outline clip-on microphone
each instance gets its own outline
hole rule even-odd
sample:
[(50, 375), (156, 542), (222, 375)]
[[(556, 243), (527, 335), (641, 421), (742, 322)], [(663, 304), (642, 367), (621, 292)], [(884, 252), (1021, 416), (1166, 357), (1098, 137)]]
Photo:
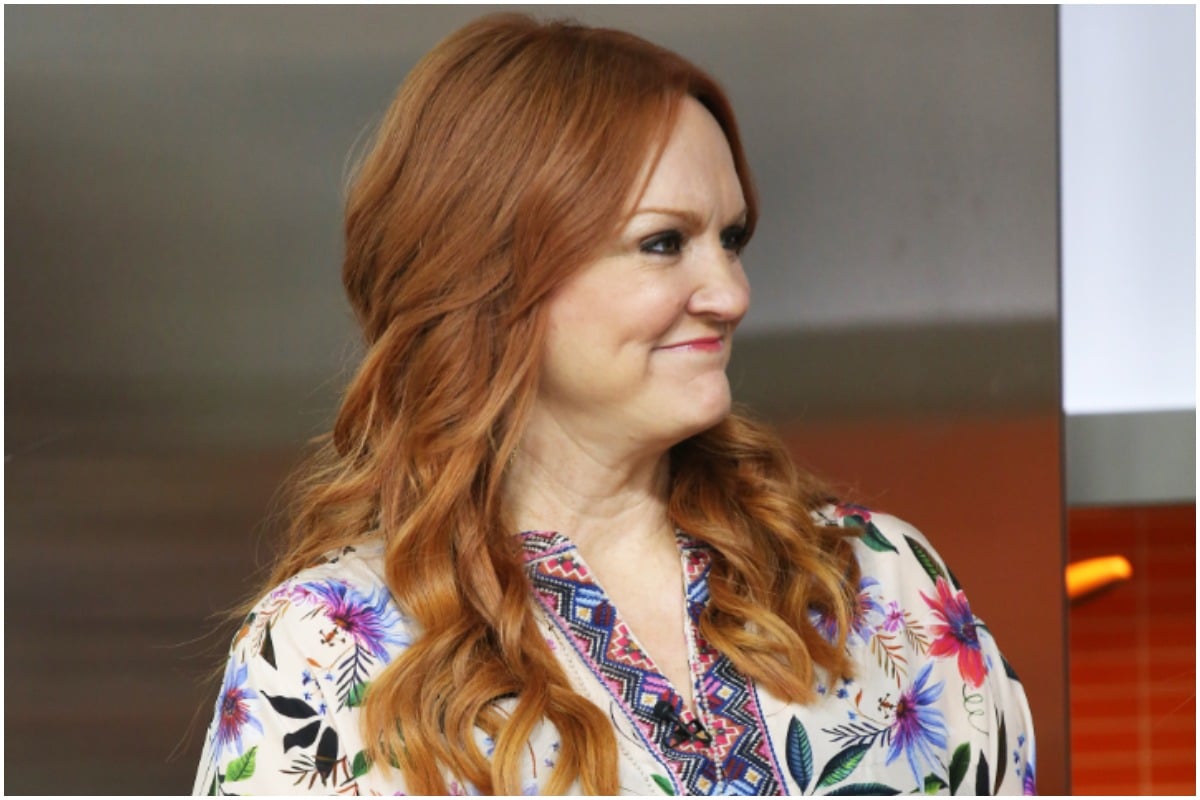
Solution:
[(711, 743), (712, 737), (700, 721), (696, 719), (686, 723), (675, 711), (672, 705), (668, 700), (660, 699), (652, 709), (652, 716), (659, 721), (673, 723), (667, 742), (668, 746), (675, 747), (683, 743), (694, 741), (706, 746)]

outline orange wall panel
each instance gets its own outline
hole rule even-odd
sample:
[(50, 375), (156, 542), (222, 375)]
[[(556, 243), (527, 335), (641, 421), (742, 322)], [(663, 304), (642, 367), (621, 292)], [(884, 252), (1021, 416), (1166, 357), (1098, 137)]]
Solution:
[(779, 427), (796, 461), (831, 482), (842, 497), (904, 518), (927, 534), (961, 581), (975, 611), (986, 622), (1022, 680), (1033, 712), (1037, 739), (1038, 791), (1049, 795), (1067, 792), (1066, 676), (1063, 500), (1061, 490), (1061, 427), (1058, 413), (1010, 413), (929, 417), (893, 416), (795, 420)]
[(1070, 613), (1072, 787), (1078, 794), (1196, 794), (1195, 711), (1195, 641), (1196, 637), (1195, 592), (1196, 525), (1194, 504), (1168, 506), (1072, 509), (1069, 514), (1069, 550), (1071, 561), (1105, 555), (1124, 555), (1133, 565), (1132, 579), (1075, 603)]

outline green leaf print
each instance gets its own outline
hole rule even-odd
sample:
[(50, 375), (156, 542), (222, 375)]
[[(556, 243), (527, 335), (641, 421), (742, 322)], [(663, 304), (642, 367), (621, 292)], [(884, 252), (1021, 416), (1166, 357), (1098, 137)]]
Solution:
[(828, 792), (826, 796), (883, 796), (900, 795), (899, 790), (889, 786), (877, 783), (855, 783), (836, 788)]
[(248, 750), (247, 752), (230, 763), (227, 769), (225, 779), (226, 782), (234, 782), (250, 778), (254, 774), (255, 768), (257, 745)]
[(970, 749), (968, 743), (963, 743), (956, 748), (952, 757), (949, 767), (950, 787), (950, 791), (952, 795), (957, 793), (960, 786), (967, 773), (970, 761)]
[(793, 717), (788, 728), (786, 743), (786, 758), (789, 769), (801, 792), (807, 791), (813, 776), (813, 759), (811, 745), (805, 729), (798, 717)]
[(924, 778), (924, 794), (929, 795), (935, 795), (939, 794), (941, 790), (945, 789), (948, 785), (938, 776), (931, 773)]
[(870, 746), (869, 742), (848, 747), (838, 753), (826, 763), (817, 784), (817, 788), (827, 788), (847, 778), (862, 760)]
[(359, 751), (354, 757), (351, 768), (351, 778), (356, 779), (363, 776), (369, 771), (371, 764), (370, 760), (364, 751)]
[(866, 546), (877, 552), (899, 552), (897, 548), (889, 541), (873, 523), (867, 523), (864, 534), (861, 539)]
[(348, 708), (352, 708), (361, 706), (365, 698), (366, 693), (369, 683), (360, 681), (352, 686), (347, 694), (346, 705)]
[(672, 783), (664, 776), (657, 774), (653, 774), (651, 777), (661, 790), (667, 795), (674, 796), (675, 792)]
[(905, 534), (904, 538), (909, 547), (924, 570), (935, 583), (938, 577), (945, 579), (947, 576), (942, 568), (928, 551), (921, 544)]

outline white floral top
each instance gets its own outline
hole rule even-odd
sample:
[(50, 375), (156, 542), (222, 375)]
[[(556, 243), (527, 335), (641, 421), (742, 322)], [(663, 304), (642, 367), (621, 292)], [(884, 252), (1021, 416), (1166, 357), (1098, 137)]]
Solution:
[[(1035, 793), (1032, 721), (1023, 689), (949, 571), (918, 530), (893, 517), (848, 505), (821, 511), (822, 521), (863, 529), (854, 547), (863, 572), (849, 647), (859, 670), (854, 680), (819, 680), (817, 701), (807, 706), (783, 702), (755, 685), (703, 639), (697, 623), (708, 599), (709, 549), (683, 534), (677, 537), (685, 570), (695, 714), (659, 672), (594, 579), (569, 539), (553, 532), (522, 533), (530, 582), (548, 644), (558, 655), (575, 689), (602, 708), (615, 725), (621, 791), (630, 794), (827, 794), (831, 795)], [(365, 756), (359, 707), (372, 678), (412, 640), (413, 626), (394, 605), (383, 576), (382, 546), (347, 548), (324, 564), (303, 571), (262, 598), (235, 637), (195, 785), (196, 794), (403, 794), (406, 788), (398, 771), (376, 768)], [(538, 794), (554, 768), (560, 741), (548, 722), (534, 733), (520, 779), (526, 793)], [(474, 787), (449, 781), (452, 793), (475, 794)], [(830, 622), (814, 613), (812, 623), (831, 636)], [(489, 754), (492, 743), (480, 731), (480, 745)]]

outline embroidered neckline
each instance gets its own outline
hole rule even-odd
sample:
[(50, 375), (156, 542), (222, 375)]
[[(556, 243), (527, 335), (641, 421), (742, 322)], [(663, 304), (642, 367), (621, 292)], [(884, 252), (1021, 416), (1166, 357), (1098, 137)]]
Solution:
[[(616, 610), (569, 538), (554, 531), (529, 531), (521, 534), (526, 566), (535, 595), (591, 673), (600, 681), (643, 739), (643, 744), (669, 767), (681, 789), (693, 795), (732, 791), (751, 794), (778, 794), (785, 786), (767, 740), (753, 684), (699, 634), (699, 619), (709, 599), (707, 576), (712, 563), (709, 546), (683, 533), (676, 533), (684, 568), (689, 656), (697, 714), (686, 708), (682, 697), (659, 671)], [(664, 699), (684, 723), (700, 720), (712, 738), (707, 745), (694, 740), (673, 743), (670, 738), (677, 726), (654, 714), (654, 706)]]

